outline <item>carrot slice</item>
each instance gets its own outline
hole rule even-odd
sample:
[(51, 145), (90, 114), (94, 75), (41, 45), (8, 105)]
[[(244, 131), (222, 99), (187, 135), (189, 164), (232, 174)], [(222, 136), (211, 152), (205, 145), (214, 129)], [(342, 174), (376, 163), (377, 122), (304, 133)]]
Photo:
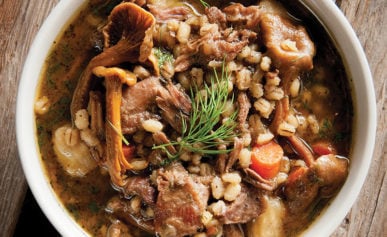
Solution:
[(127, 145), (123, 144), (122, 146), (122, 150), (123, 154), (127, 161), (130, 161), (133, 157), (135, 149), (135, 146), (129, 145)]
[(261, 145), (257, 145), (253, 147), (251, 154), (251, 163), (250, 168), (257, 172), (260, 176), (266, 179), (270, 179), (275, 177), (279, 172), (282, 158), (284, 153), (282, 147), (274, 141), (269, 141), (271, 142)]
[(335, 149), (332, 145), (332, 144), (326, 141), (321, 141), (314, 143), (312, 146), (313, 151), (318, 155), (321, 156), (323, 155), (336, 154), (336, 150)]
[(305, 175), (308, 170), (308, 168), (306, 167), (297, 167), (291, 171), (288, 177), (287, 182), (288, 183), (293, 184), (297, 182), (297, 180), (301, 180), (304, 175)]

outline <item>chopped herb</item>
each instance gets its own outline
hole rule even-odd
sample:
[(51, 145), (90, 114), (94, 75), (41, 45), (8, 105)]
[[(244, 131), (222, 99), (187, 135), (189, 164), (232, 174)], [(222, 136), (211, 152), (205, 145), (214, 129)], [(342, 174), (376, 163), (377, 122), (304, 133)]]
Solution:
[(72, 54), (73, 51), (70, 45), (68, 44), (63, 44), (61, 49), (62, 57), (62, 63), (65, 64), (70, 65), (73, 60), (74, 60), (74, 56)]
[(41, 124), (37, 123), (37, 127), (38, 141), (39, 147), (43, 147), (49, 139), (49, 136), (47, 132), (43, 126)]
[(330, 121), (328, 119), (324, 119), (324, 120), (319, 130), (319, 137), (322, 138), (327, 138), (332, 129), (332, 125)]
[(65, 82), (64, 80), (64, 84), (66, 88), (70, 93), (74, 91), (75, 87), (75, 83), (70, 80), (66, 80)]
[(47, 129), (48, 130), (49, 130), (56, 124), (57, 124), (62, 121), (69, 120), (70, 120), (70, 113), (69, 109), (71, 101), (71, 100), (70, 96), (64, 95), (51, 106), (50, 106), (49, 110), (45, 116), (45, 121), (44, 123)]
[(348, 133), (344, 132), (337, 132), (334, 136), (333, 140), (335, 141), (333, 142), (341, 142), (345, 140), (348, 136)]
[(172, 62), (173, 60), (173, 55), (168, 51), (164, 49), (160, 48), (156, 48), (155, 51), (155, 56), (156, 56), (158, 60), (158, 65), (160, 69), (166, 62)]
[(88, 209), (94, 214), (97, 214), (99, 212), (100, 208), (96, 202), (95, 201), (91, 201), (88, 205)]
[(56, 88), (56, 83), (54, 77), (53, 79), (53, 74), (57, 72), (61, 67), (61, 64), (59, 63), (54, 63), (56, 64), (51, 64), (48, 68), (46, 72), (47, 84), (48, 88), (52, 89)]
[(76, 220), (78, 220), (80, 217), (79, 211), (79, 207), (75, 204), (69, 203), (71, 204), (67, 204), (66, 206), (67, 210), (71, 213)]
[(90, 193), (94, 195), (99, 194), (100, 193), (100, 189), (97, 187), (92, 185), (90, 188)]

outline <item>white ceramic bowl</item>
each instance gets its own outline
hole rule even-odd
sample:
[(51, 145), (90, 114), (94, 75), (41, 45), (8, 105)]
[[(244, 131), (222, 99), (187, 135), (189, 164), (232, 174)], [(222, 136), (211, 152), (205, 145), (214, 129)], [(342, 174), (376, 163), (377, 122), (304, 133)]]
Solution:
[[(338, 226), (344, 218), (357, 198), (367, 174), (372, 157), (376, 130), (376, 106), (372, 78), (364, 52), (352, 28), (342, 13), (331, 0), (301, 0), (317, 17), (321, 21), (335, 41), (350, 74), (354, 100), (355, 116), (354, 136), (350, 170), (348, 179), (334, 200), (315, 222), (304, 232), (304, 236), (329, 236)], [(32, 45), (24, 67), (18, 90), (16, 121), (17, 142), (21, 161), (27, 181), (34, 196), (45, 214), (58, 231), (64, 236), (87, 236), (86, 232), (81, 229), (59, 202), (46, 177), (37, 146), (35, 119), (33, 108), (36, 90), (42, 66), (53, 42), (64, 26), (84, 2), (80, 0), (67, 0), (59, 2), (42, 26)]]

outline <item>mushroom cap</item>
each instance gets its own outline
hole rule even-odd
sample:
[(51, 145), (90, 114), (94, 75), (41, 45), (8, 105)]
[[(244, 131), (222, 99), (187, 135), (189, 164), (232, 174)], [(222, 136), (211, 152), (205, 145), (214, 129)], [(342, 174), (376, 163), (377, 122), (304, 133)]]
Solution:
[[(115, 7), (109, 16), (107, 25), (103, 28), (104, 42), (104, 51), (92, 59), (87, 66), (78, 82), (73, 95), (73, 99), (71, 103), (71, 112), (73, 119), (76, 111), (86, 108), (89, 98), (88, 93), (90, 89), (92, 78), (92, 71), (94, 67), (101, 66), (109, 67), (118, 65), (124, 62), (129, 62), (133, 63), (138, 62), (146, 62), (152, 55), (153, 42), (150, 38), (150, 34), (152, 27), (155, 23), (155, 20), (151, 13), (148, 12), (134, 3), (124, 2)], [(149, 60), (151, 64), (154, 68), (156, 64), (150, 60)]]
[[(294, 66), (301, 70), (311, 70), (313, 67), (313, 58), (315, 54), (315, 47), (308, 34), (305, 28), (302, 26), (294, 24), (290, 19), (273, 14), (264, 14), (261, 19), (260, 25), (263, 35), (263, 39), (264, 43), (267, 48), (267, 53), (273, 60), (277, 67), (284, 68)], [(288, 50), (286, 46), (286, 42), (291, 43)]]
[(136, 45), (141, 43), (145, 37), (145, 33), (149, 27), (155, 24), (155, 19), (152, 14), (135, 4), (130, 2), (126, 2), (118, 5), (114, 8), (109, 16), (107, 25), (103, 28), (104, 42), (104, 47), (107, 48), (117, 44), (121, 40), (123, 40), (131, 42), (131, 45)]

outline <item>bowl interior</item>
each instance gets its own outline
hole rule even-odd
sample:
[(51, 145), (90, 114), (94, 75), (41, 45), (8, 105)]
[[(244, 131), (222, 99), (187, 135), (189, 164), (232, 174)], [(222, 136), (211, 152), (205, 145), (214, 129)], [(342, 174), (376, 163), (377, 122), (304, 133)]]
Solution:
[(341, 55), (346, 68), (352, 91), (353, 104), (354, 108), (354, 121), (352, 147), (350, 157), (350, 169), (348, 177), (344, 185), (338, 194), (331, 203), (314, 223), (305, 232), (305, 236), (316, 236), (317, 233), (325, 233), (321, 236), (327, 236), (335, 230), (347, 214), (359, 194), (368, 172), (372, 157), (375, 140), (376, 128), (376, 104), (372, 77), (365, 54), (359, 41), (353, 29), (345, 17), (335, 4), (331, 1), (303, 0), (303, 4), (312, 11), (326, 29), (333, 40)]
[(37, 202), (49, 220), (62, 236), (87, 236), (87, 233), (79, 226), (76, 223), (59, 201), (50, 184), (45, 174), (45, 169), (41, 161), (36, 134), (35, 117), (33, 108), (40, 75), (45, 60), (53, 43), (71, 18), (75, 16), (78, 10), (86, 1), (71, 0), (67, 1), (60, 1), (47, 18), (36, 36), (31, 47), (23, 68), (22, 76), (19, 85), (17, 98), (16, 119), (16, 132), (19, 154), (26, 179), (33, 194)]
[[(335, 42), (341, 54), (350, 78), (350, 82), (353, 92), (353, 102), (355, 111), (354, 134), (351, 155), (351, 165), (348, 179), (336, 197), (321, 215), (305, 232), (304, 236), (327, 236), (335, 230), (350, 209), (359, 193), (366, 176), (372, 157), (376, 128), (376, 107), (371, 74), (362, 48), (354, 32), (342, 13), (331, 0), (301, 0), (303, 4), (312, 11), (325, 27)], [(44, 61), (55, 39), (85, 1), (75, 0), (68, 0), (59, 2), (46, 20), (35, 39), (25, 63), (18, 91), (16, 121), (17, 140), (20, 157), (27, 181), (37, 201), (45, 214), (59, 232), (65, 236), (84, 236), (88, 235), (75, 222), (60, 203), (46, 178), (44, 168), (39, 153), (36, 136), (35, 119), (33, 110), (35, 97), (35, 93)]]

